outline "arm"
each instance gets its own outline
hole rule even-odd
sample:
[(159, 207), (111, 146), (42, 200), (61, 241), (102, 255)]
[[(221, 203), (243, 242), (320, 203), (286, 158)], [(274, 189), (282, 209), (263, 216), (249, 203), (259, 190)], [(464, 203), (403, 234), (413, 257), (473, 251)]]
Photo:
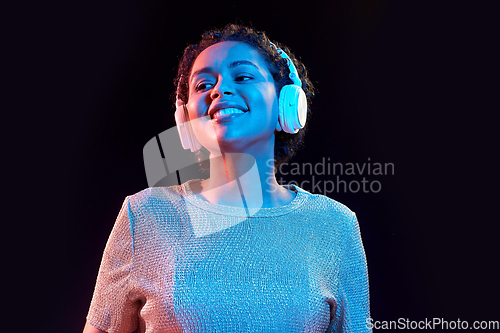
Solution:
[(340, 278), (341, 302), (339, 312), (339, 328), (341, 332), (372, 332), (367, 326), (366, 321), (370, 316), (369, 303), (369, 295), (368, 274), (366, 257), (362, 241), (358, 222), (354, 213), (345, 233), (346, 241), (346, 246), (342, 260)]
[(136, 298), (130, 298), (132, 291), (132, 287), (130, 281), (132, 277), (134, 259), (134, 249), (132, 231), (132, 225), (129, 201), (130, 197), (126, 197), (107, 242), (103, 255), (89, 311), (87, 317), (87, 324), (85, 327), (85, 333), (90, 332), (99, 332), (93, 325), (108, 332), (131, 332), (138, 326), (138, 314), (140, 303)]

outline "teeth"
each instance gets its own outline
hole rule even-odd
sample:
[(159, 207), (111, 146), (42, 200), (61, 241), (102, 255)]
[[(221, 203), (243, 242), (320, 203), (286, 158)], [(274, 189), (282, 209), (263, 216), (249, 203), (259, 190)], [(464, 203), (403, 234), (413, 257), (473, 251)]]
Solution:
[(213, 119), (215, 119), (221, 116), (229, 114), (238, 114), (243, 113), (245, 112), (241, 110), (236, 108), (225, 108), (227, 109), (222, 109), (213, 114)]

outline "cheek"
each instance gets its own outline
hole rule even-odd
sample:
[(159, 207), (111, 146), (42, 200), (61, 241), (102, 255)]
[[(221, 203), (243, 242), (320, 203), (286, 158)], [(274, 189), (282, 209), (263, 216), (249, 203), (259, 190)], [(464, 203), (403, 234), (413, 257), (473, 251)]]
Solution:
[(268, 88), (263, 92), (263, 99), (267, 106), (267, 111), (271, 114), (273, 119), (278, 117), (278, 111), (279, 113), (278, 104), (278, 98), (274, 84), (270, 84)]
[(195, 135), (197, 140), (207, 149), (212, 151), (217, 151), (218, 147), (216, 136), (213, 126), (210, 122), (205, 116), (208, 106), (203, 96), (191, 96), (189, 100), (187, 105), (190, 119), (190, 123)]
[(278, 108), (277, 107), (278, 99), (274, 85), (275, 84), (268, 83), (260, 88), (252, 98), (252, 100), (258, 103), (258, 107), (268, 112), (277, 113)]
[(265, 98), (269, 101), (273, 101), (278, 98), (276, 88), (274, 84), (275, 83), (268, 82), (266, 86), (264, 94)]
[(207, 106), (205, 104), (203, 99), (198, 97), (191, 96), (189, 99), (187, 106), (189, 113), (190, 119), (195, 119), (201, 117), (205, 114)]

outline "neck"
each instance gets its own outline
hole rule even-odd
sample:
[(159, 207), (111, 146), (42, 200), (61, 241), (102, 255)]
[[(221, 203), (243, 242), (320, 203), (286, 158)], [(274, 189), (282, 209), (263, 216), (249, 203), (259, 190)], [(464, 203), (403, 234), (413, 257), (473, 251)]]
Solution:
[(257, 156), (246, 153), (222, 153), (221, 156), (215, 157), (211, 155), (210, 162), (210, 178), (203, 182), (200, 193), (208, 201), (214, 203), (232, 206), (245, 206), (248, 208), (260, 208), (281, 206), (287, 203), (293, 199), (293, 194), (289, 191), (278, 184), (275, 177), (274, 168), (274, 152), (267, 156)]

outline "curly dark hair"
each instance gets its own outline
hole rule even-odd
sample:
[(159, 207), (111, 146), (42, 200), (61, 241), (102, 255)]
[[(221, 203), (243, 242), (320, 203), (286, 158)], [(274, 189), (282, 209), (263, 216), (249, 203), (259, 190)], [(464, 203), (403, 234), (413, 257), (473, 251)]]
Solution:
[[(255, 48), (261, 55), (268, 66), (268, 69), (274, 78), (276, 90), (278, 94), (283, 86), (294, 83), (289, 77), (290, 71), (287, 62), (270, 43), (272, 42), (287, 54), (293, 62), (298, 72), (307, 100), (307, 120), (311, 117), (311, 100), (315, 93), (313, 85), (309, 79), (307, 70), (303, 63), (293, 55), (289, 48), (284, 45), (269, 39), (264, 32), (258, 31), (251, 27), (233, 24), (229, 24), (222, 29), (213, 29), (203, 33), (201, 41), (197, 44), (190, 45), (185, 48), (183, 55), (179, 62), (178, 73), (174, 81), (176, 89), (172, 96), (173, 101), (178, 98), (187, 104), (189, 96), (189, 90), (188, 81), (193, 64), (200, 53), (212, 45), (225, 41), (238, 41), (243, 42)], [(291, 159), (297, 151), (304, 147), (304, 139), (309, 121), (305, 121), (306, 125), (295, 134), (291, 134), (281, 131), (275, 133), (274, 163), (276, 168)], [(208, 156), (209, 152), (203, 147), (195, 153), (202, 172), (207, 172), (209, 168)]]

